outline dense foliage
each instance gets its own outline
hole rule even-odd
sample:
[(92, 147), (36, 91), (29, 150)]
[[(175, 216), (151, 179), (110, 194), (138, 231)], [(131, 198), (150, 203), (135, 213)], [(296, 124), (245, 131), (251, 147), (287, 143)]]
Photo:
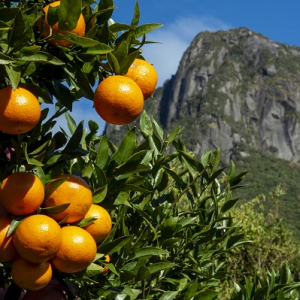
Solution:
[[(230, 213), (236, 204), (235, 190), (239, 188), (246, 171), (237, 172), (233, 161), (227, 169), (219, 166), (221, 154), (219, 149), (205, 152), (198, 160), (188, 151), (180, 138), (181, 127), (166, 135), (156, 121), (143, 112), (140, 119), (140, 130), (129, 126), (125, 136), (118, 147), (112, 143), (107, 135), (99, 137), (98, 126), (92, 119), (88, 123), (88, 128), (84, 128), (82, 120), (78, 125), (68, 112), (72, 110), (72, 103), (82, 98), (93, 99), (93, 86), (109, 75), (125, 74), (132, 61), (141, 54), (141, 48), (146, 42), (145, 34), (161, 26), (157, 24), (139, 25), (139, 7), (136, 1), (133, 19), (130, 25), (112, 22), (111, 17), (115, 8), (112, 0), (101, 0), (98, 4), (91, 1), (62, 1), (59, 9), (49, 9), (49, 23), (53, 24), (58, 20), (60, 29), (66, 30), (73, 29), (81, 11), (84, 15), (87, 26), (86, 35), (81, 37), (68, 33), (57, 37), (74, 43), (69, 47), (51, 47), (41, 35), (37, 25), (38, 20), (43, 17), (42, 8), (46, 1), (3, 1), (0, 5), (0, 88), (22, 86), (34, 93), (41, 103), (55, 104), (56, 112), (48, 118), (49, 109), (44, 109), (39, 123), (33, 130), (21, 135), (0, 134), (0, 180), (15, 172), (31, 172), (38, 176), (45, 185), (62, 173), (79, 175), (87, 182), (93, 193), (93, 203), (102, 205), (110, 212), (113, 222), (113, 229), (107, 238), (98, 245), (97, 254), (93, 262), (82, 272), (66, 274), (55, 271), (53, 275), (65, 289), (68, 299), (156, 299), (163, 300), (216, 299), (223, 291), (222, 283), (230, 279), (227, 268), (230, 261), (228, 255), (249, 242), (241, 225)], [(297, 299), (297, 286), (291, 279), (289, 267), (285, 263), (280, 274), (264, 272), (235, 283), (234, 299)], [(1, 264), (0, 286), (8, 288), (5, 299), (18, 299), (21, 291), (11, 280), (11, 262)], [(65, 128), (53, 134), (52, 129), (61, 114), (66, 117), (70, 134)], [(10, 227), (9, 234), (13, 233), (24, 217), (15, 217)], [(63, 180), (57, 180), (52, 185), (45, 198), (61, 184)], [(84, 219), (75, 224), (82, 228), (94, 220)], [(66, 207), (54, 207), (50, 213), (60, 212)], [(41, 207), (34, 213), (43, 214), (46, 208)], [(184, 210), (178, 205), (183, 199), (186, 206)], [(105, 265), (109, 270), (108, 274), (103, 275)], [(105, 260), (105, 255), (110, 255), (111, 262)], [(61, 227), (67, 225), (60, 221)], [(222, 181), (224, 173), (227, 179)]]

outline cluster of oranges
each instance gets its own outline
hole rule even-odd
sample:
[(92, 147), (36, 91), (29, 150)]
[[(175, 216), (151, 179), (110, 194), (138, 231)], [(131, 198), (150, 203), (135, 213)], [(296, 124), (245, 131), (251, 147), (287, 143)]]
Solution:
[(150, 97), (154, 91), (157, 83), (157, 73), (154, 67), (147, 61), (140, 59), (135, 59), (129, 68), (128, 72), (124, 76), (118, 75), (108, 77), (101, 82), (96, 89), (94, 96), (94, 106), (97, 112), (106, 122), (118, 125), (125, 125), (134, 121), (142, 112), (144, 105), (144, 101)]
[[(23, 172), (16, 172), (5, 178), (0, 187), (0, 202), (7, 216), (0, 216), (0, 262), (12, 262), (11, 275), (16, 285), (25, 290), (40, 290), (50, 283), (52, 276), (52, 269), (65, 273), (74, 273), (82, 271), (92, 263), (97, 253), (97, 243), (105, 239), (110, 233), (112, 226), (112, 221), (109, 213), (102, 207), (92, 203), (92, 193), (87, 183), (80, 177), (68, 174), (57, 177), (44, 186), (38, 177), (31, 173)], [(11, 215), (24, 217), (14, 231), (10, 235), (10, 226), (13, 219)], [(90, 220), (82, 229), (78, 225), (82, 219)], [(64, 206), (68, 208), (55, 215), (55, 208)], [(52, 185), (59, 180), (59, 185), (55, 190)], [(106, 261), (109, 261), (109, 256), (106, 256)], [(38, 213), (39, 210), (46, 213)], [(104, 269), (105, 274), (109, 270)]]
[[(142, 59), (136, 58), (130, 67), (126, 75), (121, 75), (109, 76), (102, 81), (97, 88), (94, 95), (94, 106), (96, 111), (104, 121), (117, 125), (125, 125), (134, 121), (142, 112), (144, 105), (144, 101), (148, 99), (153, 93), (156, 87), (157, 81), (157, 73), (154, 67), (148, 62)], [(10, 134), (23, 134), (33, 129), (38, 123), (40, 119), (41, 113), (40, 105), (38, 99), (29, 91), (21, 87), (13, 90), (10, 86), (0, 90), (0, 131)], [(56, 1), (44, 7), (45, 17), (45, 23), (41, 18), (38, 22), (38, 26), (42, 36), (53, 46), (70, 46), (72, 42), (57, 38), (52, 38), (54, 34), (66, 35), (67, 31), (63, 30), (58, 30), (58, 23), (54, 24), (51, 28), (48, 22), (47, 17), (50, 6), (55, 7), (60, 5), (60, 1)], [(76, 27), (68, 32), (70, 32), (79, 36), (85, 36), (85, 19), (81, 13)]]

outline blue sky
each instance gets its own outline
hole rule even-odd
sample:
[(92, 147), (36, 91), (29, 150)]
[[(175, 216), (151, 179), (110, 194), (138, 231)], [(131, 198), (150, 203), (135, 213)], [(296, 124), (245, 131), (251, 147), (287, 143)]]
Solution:
[[(140, 12), (140, 24), (149, 23), (160, 23), (164, 26), (146, 36), (148, 40), (160, 42), (159, 44), (154, 44), (144, 47), (144, 58), (154, 65), (158, 72), (158, 86), (162, 86), (164, 81), (171, 77), (176, 71), (182, 55), (195, 36), (202, 31), (226, 30), (231, 28), (246, 27), (252, 30), (268, 37), (277, 42), (298, 46), (300, 46), (300, 0), (220, 0), (139, 0)], [(87, 127), (88, 120), (92, 119), (99, 124), (100, 129), (98, 133), (102, 133), (105, 123), (97, 114), (92, 107), (92, 101), (85, 99), (81, 99), (75, 106), (71, 114), (78, 123), (84, 118), (84, 123)], [(112, 16), (115, 22), (130, 24), (134, 8), (135, 0), (114, 0), (116, 8)], [(59, 119), (59, 126), (66, 127), (64, 118)]]

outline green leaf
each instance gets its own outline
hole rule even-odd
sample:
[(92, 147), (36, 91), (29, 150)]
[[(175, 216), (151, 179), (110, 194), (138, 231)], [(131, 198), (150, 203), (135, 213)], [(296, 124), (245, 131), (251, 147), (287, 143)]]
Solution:
[(138, 271), (136, 276), (136, 280), (138, 281), (143, 280), (145, 280), (151, 276), (150, 271), (147, 267), (143, 266), (141, 266)]
[(139, 22), (140, 15), (139, 4), (138, 6), (138, 1), (136, 0), (135, 5), (133, 18), (131, 24), (133, 26), (137, 26)]
[(68, 112), (66, 112), (65, 115), (65, 117), (67, 121), (67, 125), (69, 130), (72, 135), (73, 135), (77, 127), (75, 120), (74, 120)]
[(28, 164), (36, 166), (40, 166), (40, 167), (44, 165), (40, 162), (34, 159), (29, 157), (27, 151), (27, 143), (22, 143), (22, 146), (21, 144), (24, 154), (24, 155)]
[(84, 168), (82, 170), (82, 177), (90, 179), (93, 173), (93, 165), (91, 161), (90, 161), (86, 164), (85, 164)]
[(149, 256), (164, 255), (168, 255), (169, 253), (168, 251), (160, 248), (152, 247), (146, 247), (148, 248), (143, 248), (138, 250), (134, 252), (134, 255), (132, 259), (134, 259), (145, 256)]
[(25, 217), (26, 219), (26, 216), (23, 217), (22, 215), (22, 217), (18, 217), (12, 220), (12, 221), (7, 232), (7, 235), (5, 236), (9, 237), (15, 230), (22, 221)]
[(26, 61), (39, 62), (47, 64), (60, 65), (64, 65), (65, 63), (57, 58), (51, 54), (47, 52), (40, 51), (32, 55), (25, 55), (19, 58), (19, 60)]
[(104, 169), (109, 159), (109, 147), (108, 142), (107, 135), (104, 135), (101, 139), (99, 145), (95, 162), (96, 166), (97, 166), (101, 169)]
[(158, 262), (160, 263), (155, 263), (149, 266), (149, 269), (151, 273), (152, 274), (160, 271), (163, 270), (172, 268), (176, 266), (176, 264), (168, 262)]
[(76, 45), (78, 45), (85, 48), (86, 47), (95, 47), (100, 44), (98, 41), (87, 37), (82, 37), (70, 32), (66, 32), (66, 35), (58, 34), (57, 34), (55, 38), (58, 39), (69, 41)]
[(136, 58), (138, 54), (138, 51), (133, 51), (135, 52), (130, 53), (127, 57), (120, 62), (120, 75), (125, 75), (128, 71), (129, 68)]
[(125, 203), (128, 199), (130, 195), (130, 192), (128, 191), (121, 191), (116, 198), (114, 202), (114, 205), (121, 205)]
[(162, 238), (164, 239), (171, 238), (173, 235), (177, 225), (178, 219), (178, 217), (167, 218), (163, 223), (162, 234)]
[[(85, 46), (87, 47), (83, 49), (78, 52), (78, 54), (89, 55), (99, 55), (108, 53), (112, 51), (113, 49), (105, 44), (101, 43), (96, 44), (98, 45), (92, 46)], [(87, 43), (83, 44), (86, 45), (87, 45)]]
[(15, 90), (17, 88), (20, 81), (21, 72), (19, 68), (15, 66), (9, 65), (5, 65), (5, 69), (8, 76), (13, 89)]
[(221, 212), (224, 213), (231, 209), (233, 207), (235, 207), (233, 206), (237, 203), (238, 199), (231, 199), (233, 200), (229, 200), (225, 202), (221, 209)]
[(81, 121), (77, 127), (74, 133), (61, 153), (63, 154), (67, 154), (73, 152), (80, 144), (83, 134), (83, 121)]
[(130, 25), (126, 24), (118, 23), (117, 22), (109, 26), (109, 30), (112, 32), (117, 32), (124, 31), (128, 30), (135, 29), (135, 26)]
[(75, 0), (71, 1), (65, 0), (61, 0), (60, 3), (59, 9), (58, 28), (60, 30), (73, 30), (77, 25), (78, 20), (81, 13), (82, 0)]
[(198, 288), (198, 280), (196, 277), (196, 280), (191, 284), (190, 285), (187, 290), (184, 294), (184, 296), (183, 300), (188, 300), (193, 299), (193, 298), (197, 292)]
[(15, 61), (14, 60), (14, 59), (8, 56), (1, 52), (0, 53), (0, 64), (3, 65), (9, 64)]
[(91, 263), (87, 268), (85, 272), (85, 277), (89, 278), (94, 277), (98, 275), (103, 273), (104, 269), (105, 268), (97, 264), (93, 263)]
[(118, 61), (116, 57), (111, 53), (107, 53), (107, 59), (112, 72), (118, 75), (119, 73), (120, 75), (120, 66)]
[(17, 40), (22, 39), (25, 28), (25, 23), (22, 14), (21, 10), (19, 10), (15, 17), (12, 28), (11, 32), (10, 33), (9, 44), (11, 47), (15, 46), (13, 45), (19, 41)]
[(108, 187), (109, 186), (105, 185), (100, 188), (94, 191), (93, 196), (93, 203), (98, 203), (102, 202), (105, 198), (107, 194)]
[(54, 191), (63, 183), (67, 180), (68, 180), (69, 176), (68, 178), (67, 176), (62, 178), (56, 179), (54, 179), (47, 184), (45, 188), (45, 201), (49, 198)]
[(66, 210), (70, 205), (72, 203), (63, 203), (65, 204), (61, 204), (57, 206), (41, 208), (42, 211), (45, 211), (50, 214), (59, 214)]
[(140, 125), (142, 132), (146, 135), (153, 135), (153, 130), (152, 123), (150, 119), (145, 111), (146, 110), (144, 110), (140, 118)]
[(162, 296), (158, 299), (161, 300), (171, 300), (173, 299), (177, 296), (179, 292), (177, 291), (166, 291), (168, 292), (164, 292)]
[(116, 58), (119, 62), (121, 62), (127, 57), (128, 53), (128, 46), (126, 42), (127, 41), (122, 41), (120, 45), (119, 44), (114, 54)]
[(219, 293), (220, 292), (212, 291), (205, 291), (201, 292), (197, 293), (197, 294), (194, 298), (194, 300), (211, 300), (216, 299)]
[(77, 224), (76, 222), (76, 226), (81, 227), (85, 227), (91, 224), (96, 220), (97, 220), (97, 218), (91, 217), (87, 218), (85, 218), (81, 219)]
[(131, 156), (135, 148), (136, 142), (136, 135), (135, 128), (133, 128), (129, 131), (128, 131), (121, 143), (118, 150), (115, 152), (111, 159), (111, 160), (115, 160), (118, 164), (121, 164), (127, 161)]
[(77, 64), (78, 63), (73, 62), (69, 62), (63, 67), (65, 72), (69, 75), (69, 78), (74, 85), (76, 89), (77, 92), (83, 97), (85, 97), (91, 100), (93, 100), (94, 96), (94, 93), (87, 78)]
[(106, 185), (107, 183), (107, 179), (104, 171), (97, 166), (95, 166), (95, 169), (98, 182), (100, 188), (101, 187), (102, 187)]
[(9, 25), (3, 21), (1, 19), (0, 21), (0, 31), (7, 31), (11, 29), (10, 25)]
[(59, 14), (59, 6), (54, 7), (50, 6), (49, 7), (47, 15), (47, 21), (50, 26), (53, 27), (53, 25), (57, 23), (58, 22)]
[(112, 254), (116, 252), (126, 245), (126, 244), (132, 240), (132, 236), (128, 235), (130, 236), (123, 236), (116, 239), (111, 242), (105, 244), (101, 244), (98, 248), (98, 252), (106, 254)]
[(142, 36), (146, 34), (163, 26), (163, 24), (155, 23), (148, 23), (150, 24), (145, 24), (138, 26), (135, 30), (135, 37), (137, 38)]
[(163, 130), (152, 116), (152, 122), (158, 134), (160, 139), (163, 141), (164, 137), (163, 136)]

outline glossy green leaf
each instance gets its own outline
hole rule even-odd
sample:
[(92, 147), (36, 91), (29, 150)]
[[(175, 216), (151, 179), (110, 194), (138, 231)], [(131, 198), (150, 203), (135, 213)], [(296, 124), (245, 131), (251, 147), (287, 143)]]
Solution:
[(111, 242), (105, 244), (101, 244), (98, 248), (98, 252), (108, 254), (112, 254), (116, 252), (123, 247), (129, 242), (131, 241), (132, 237), (133, 236), (123, 236), (118, 238), (117, 238)]
[(153, 23), (148, 23), (150, 24), (145, 24), (138, 26), (135, 30), (135, 34), (136, 38), (140, 37), (146, 34), (163, 26), (163, 24)]
[(93, 46), (87, 46), (81, 50), (80, 50), (79, 54), (90, 55), (99, 55), (108, 53), (112, 51), (112, 48), (102, 43), (98, 43), (97, 45)]
[(54, 191), (64, 182), (69, 179), (67, 178), (69, 177), (65, 177), (58, 179), (54, 179), (50, 182), (49, 182), (45, 188), (45, 201), (49, 198)]
[(136, 135), (135, 128), (134, 128), (127, 132), (118, 149), (114, 154), (112, 157), (112, 160), (114, 160), (119, 164), (121, 164), (129, 160), (129, 159), (133, 153), (136, 143)]
[(9, 65), (5, 65), (5, 69), (8, 76), (8, 77), (13, 89), (15, 90), (18, 86), (20, 81), (21, 73), (20, 68), (19, 68), (15, 66)]
[(57, 206), (41, 208), (41, 210), (46, 212), (50, 214), (59, 214), (66, 210), (70, 205), (72, 203), (63, 203), (65, 204), (61, 204)]
[(105, 185), (100, 188), (94, 191), (93, 196), (93, 203), (98, 203), (102, 202), (105, 198), (107, 194), (107, 187), (108, 189), (107, 185)]
[(16, 229), (20, 223), (21, 223), (24, 218), (27, 218), (25, 217), (21, 216), (19, 217), (18, 217), (12, 220), (12, 221), (7, 232), (6, 236), (9, 237)]
[(143, 248), (136, 251), (134, 253), (133, 259), (134, 259), (145, 256), (151, 256), (164, 255), (168, 255), (169, 253), (168, 251), (160, 248), (152, 247), (146, 247), (148, 248)]
[(79, 145), (81, 141), (83, 133), (83, 121), (81, 121), (77, 127), (74, 133), (71, 137), (64, 149), (62, 150), (62, 154), (65, 154), (73, 152)]
[(23, 56), (19, 58), (19, 60), (26, 61), (39, 62), (47, 64), (60, 65), (64, 65), (64, 62), (60, 60), (51, 54), (46, 52), (40, 51), (32, 55), (23, 55)]
[(15, 61), (14, 60), (14, 59), (8, 56), (1, 52), (0, 53), (0, 64), (3, 65), (9, 64)]
[(158, 262), (160, 263), (155, 263), (149, 266), (149, 271), (150, 269), (151, 274), (167, 269), (170, 269), (176, 266), (176, 264), (168, 262)]
[(152, 123), (150, 119), (145, 111), (146, 110), (144, 110), (140, 118), (140, 125), (142, 132), (146, 135), (151, 135), (153, 134), (153, 130)]
[(138, 25), (140, 16), (140, 10), (139, 8), (138, 1), (136, 0), (134, 9), (134, 13), (133, 18), (131, 24), (131, 25), (136, 26)]
[(78, 20), (81, 13), (82, 0), (67, 1), (69, 0), (61, 0), (60, 2), (59, 11), (58, 26), (59, 30), (73, 30), (77, 25)]

